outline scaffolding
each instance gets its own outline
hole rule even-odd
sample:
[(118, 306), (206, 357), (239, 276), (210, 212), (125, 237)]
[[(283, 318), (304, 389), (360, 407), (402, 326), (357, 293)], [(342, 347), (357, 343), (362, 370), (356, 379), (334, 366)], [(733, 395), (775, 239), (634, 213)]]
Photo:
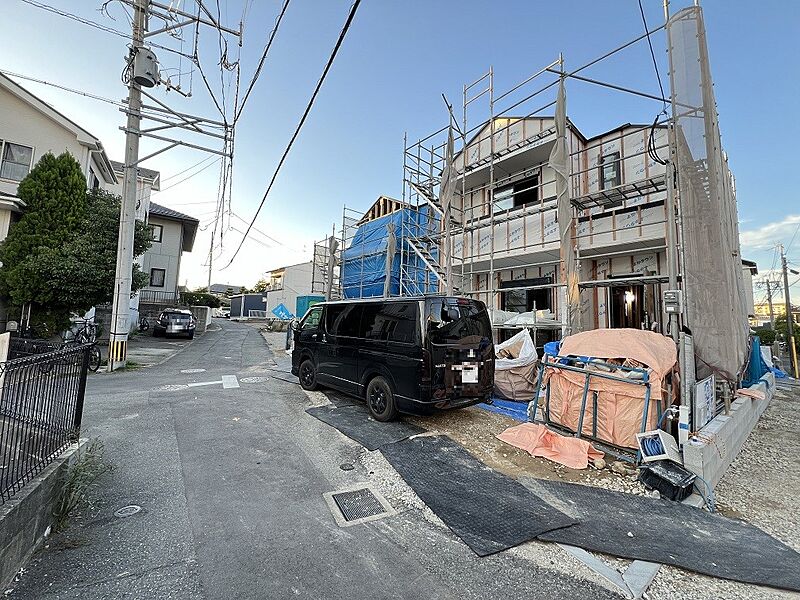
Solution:
[[(410, 249), (442, 249), (444, 210), (439, 198), (448, 133), (455, 130), (458, 147), (453, 160), (457, 183), (451, 223), (453, 287), (461, 294), (482, 299), (491, 310), (504, 308), (501, 296), (511, 291), (551, 289), (552, 305), (566, 322), (567, 283), (569, 275), (577, 282), (583, 306), (585, 290), (631, 282), (666, 283), (679, 280), (678, 273), (657, 275), (651, 265), (637, 272), (632, 267), (625, 278), (599, 279), (594, 261), (611, 258), (627, 245), (626, 254), (648, 254), (672, 267), (677, 263), (664, 254), (680, 252), (667, 230), (676, 223), (665, 211), (669, 180), (663, 159), (669, 157), (668, 134), (672, 119), (667, 111), (652, 123), (622, 127), (588, 140), (568, 118), (562, 124), (568, 155), (567, 195), (570, 223), (560, 230), (557, 217), (557, 202), (550, 151), (557, 141), (555, 112), (559, 82), (577, 81), (665, 103), (665, 98), (584, 77), (577, 74), (663, 29), (661, 25), (572, 71), (566, 71), (562, 55), (502, 93), (495, 92), (493, 68), (462, 88), (461, 124), (451, 123), (411, 144), (404, 138), (402, 200), (416, 210), (426, 207), (436, 212), (430, 228), (419, 237), (405, 231)], [(443, 287), (448, 266), (425, 259), (422, 264)], [(509, 277), (511, 269), (530, 284), (514, 287), (500, 277)], [(404, 292), (415, 293), (413, 286), (400, 286)], [(571, 273), (564, 272), (566, 262), (572, 262)], [(409, 266), (402, 274), (414, 273)], [(572, 332), (566, 324), (563, 333)]]

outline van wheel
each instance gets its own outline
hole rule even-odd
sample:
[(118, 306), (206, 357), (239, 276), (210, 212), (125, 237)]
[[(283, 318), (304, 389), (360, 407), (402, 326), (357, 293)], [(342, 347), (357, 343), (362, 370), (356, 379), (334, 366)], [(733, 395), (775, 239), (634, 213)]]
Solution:
[(398, 413), (395, 403), (393, 393), (391, 387), (388, 382), (384, 377), (379, 376), (372, 379), (367, 387), (366, 396), (366, 402), (369, 413), (375, 420), (383, 422), (391, 421), (397, 417)]
[(316, 379), (316, 371), (313, 363), (310, 359), (306, 359), (301, 364), (299, 368), (299, 380), (302, 388), (309, 391), (313, 391), (317, 389), (318, 385)]

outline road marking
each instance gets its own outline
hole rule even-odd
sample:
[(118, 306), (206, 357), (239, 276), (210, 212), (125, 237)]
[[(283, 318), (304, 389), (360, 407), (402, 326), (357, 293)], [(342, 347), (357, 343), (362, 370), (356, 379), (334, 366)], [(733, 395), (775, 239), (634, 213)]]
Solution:
[(223, 388), (224, 386), (224, 382), (222, 381), (212, 381), (208, 382), (199, 382), (186, 384), (188, 388), (189, 387), (195, 387), (211, 385), (223, 384)]
[(191, 369), (184, 369), (180, 371), (183, 374), (191, 374), (204, 372), (207, 370), (203, 368), (193, 368)]
[(240, 387), (239, 383), (235, 375), (223, 375), (222, 378), (222, 383), (223, 389), (227, 389), (238, 388)]

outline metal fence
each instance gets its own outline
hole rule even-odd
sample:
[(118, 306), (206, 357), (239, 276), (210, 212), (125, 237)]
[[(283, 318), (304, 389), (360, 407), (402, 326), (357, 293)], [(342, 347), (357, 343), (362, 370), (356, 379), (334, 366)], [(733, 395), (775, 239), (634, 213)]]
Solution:
[(180, 294), (176, 291), (141, 290), (139, 292), (139, 302), (142, 303), (160, 304), (169, 305), (177, 305), (180, 300)]
[(77, 438), (80, 429), (86, 384), (90, 344), (73, 344), (64, 346), (36, 340), (11, 339), (8, 361), (0, 363), (0, 502), (4, 503), (47, 466)]

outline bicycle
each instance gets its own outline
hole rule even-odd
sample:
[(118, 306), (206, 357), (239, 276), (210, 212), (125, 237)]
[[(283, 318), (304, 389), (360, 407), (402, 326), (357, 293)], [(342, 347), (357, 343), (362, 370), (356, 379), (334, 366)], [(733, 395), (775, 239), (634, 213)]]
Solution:
[(65, 345), (70, 344), (91, 344), (89, 351), (89, 363), (88, 368), (93, 372), (97, 372), (101, 366), (102, 360), (102, 355), (96, 340), (100, 331), (99, 325), (90, 320), (79, 321), (80, 328), (74, 332), (71, 339), (65, 341)]

